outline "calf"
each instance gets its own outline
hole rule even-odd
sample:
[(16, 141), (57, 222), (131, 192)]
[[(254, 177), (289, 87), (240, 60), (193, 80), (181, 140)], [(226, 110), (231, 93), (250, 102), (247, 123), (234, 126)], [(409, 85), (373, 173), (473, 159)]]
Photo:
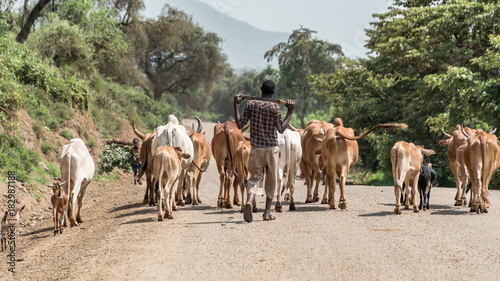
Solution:
[(10, 213), (12, 214), (9, 215), (9, 211), (6, 211), (1, 222), (1, 233), (0, 238), (1, 250), (3, 251), (7, 249), (7, 242), (8, 238), (14, 236), (14, 231), (20, 219), (20, 215), (25, 206), (24, 206), (20, 209), (16, 210), (15, 214)]
[(419, 191), (420, 199), (419, 209), (424, 210), (429, 210), (429, 206), (430, 192), (432, 187), (432, 183), (435, 179), (436, 177), (436, 173), (431, 167), (432, 164), (423, 163), (422, 167), (418, 182), (418, 187)]
[(52, 208), (53, 206), (54, 233), (54, 237), (58, 232), (62, 235), (62, 224), (64, 223), (64, 219), (66, 215), (67, 207), (69, 198), (61, 187), (61, 184), (57, 183), (52, 184), (54, 185), (47, 185), (53, 189), (53, 194), (51, 198)]
[[(178, 147), (161, 146), (157, 148), (152, 160), (151, 166), (153, 179), (153, 186), (156, 186), (156, 183), (159, 182), (158, 214), (158, 221), (163, 221), (163, 218), (173, 219), (172, 214), (176, 189), (175, 184), (178, 181), (181, 174), (181, 159), (191, 159), (190, 155), (186, 153), (182, 153), (182, 149)], [(165, 197), (165, 215), (163, 212), (162, 204)]]

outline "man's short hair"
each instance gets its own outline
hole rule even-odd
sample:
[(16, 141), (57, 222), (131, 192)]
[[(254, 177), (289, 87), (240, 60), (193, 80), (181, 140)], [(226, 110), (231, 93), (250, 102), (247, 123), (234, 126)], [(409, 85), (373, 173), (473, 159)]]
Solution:
[(270, 95), (274, 93), (275, 89), (275, 84), (274, 82), (270, 80), (265, 80), (267, 81), (264, 81), (261, 87), (261, 90), (264, 95)]

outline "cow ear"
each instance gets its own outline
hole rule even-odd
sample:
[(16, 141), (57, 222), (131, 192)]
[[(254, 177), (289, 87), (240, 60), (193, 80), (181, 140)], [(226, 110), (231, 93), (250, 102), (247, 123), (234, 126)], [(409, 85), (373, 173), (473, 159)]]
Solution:
[(176, 152), (178, 153), (182, 153), (182, 149), (179, 147), (173, 147)]
[(248, 141), (250, 141), (250, 138), (248, 136), (244, 136), (244, 139)]
[(191, 157), (190, 154), (186, 153), (181, 153), (179, 154), (180, 158), (182, 158), (187, 159)]

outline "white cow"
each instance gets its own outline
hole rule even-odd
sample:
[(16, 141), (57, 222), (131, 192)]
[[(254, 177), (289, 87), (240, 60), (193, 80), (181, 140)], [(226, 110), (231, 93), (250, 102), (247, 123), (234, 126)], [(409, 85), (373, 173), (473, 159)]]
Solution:
[[(61, 184), (64, 188), (65, 193), (68, 194), (69, 199), (68, 210), (70, 225), (75, 226), (82, 222), (81, 213), (81, 209), (84, 201), (84, 197), (88, 186), (92, 179), (95, 171), (95, 164), (83, 140), (77, 138), (70, 140), (70, 144), (64, 146), (60, 158)], [(74, 207), (76, 202), (78, 198), (78, 212), (75, 219)], [(67, 226), (67, 217), (64, 220), (64, 226)]]
[[(179, 205), (184, 205), (182, 194), (182, 189), (184, 181), (186, 180), (186, 186), (190, 186), (191, 180), (191, 175), (188, 169), (192, 161), (194, 153), (194, 148), (190, 137), (195, 132), (194, 125), (188, 136), (187, 129), (183, 126), (175, 123), (176, 117), (170, 114), (168, 123), (164, 126), (159, 126), (156, 130), (156, 134), (152, 142), (151, 153), (151, 157), (153, 157), (158, 147), (162, 146), (177, 147), (181, 148), (182, 153), (189, 154), (191, 157), (181, 160), (181, 173), (178, 182), (177, 197)], [(178, 209), (174, 203), (174, 210)]]
[(278, 187), (276, 209), (277, 212), (281, 212), (282, 208), (282, 200), (281, 196), (284, 189), (286, 188), (286, 194), (285, 199), (286, 201), (290, 200), (289, 210), (296, 210), (294, 203), (293, 196), (296, 176), (302, 157), (301, 135), (298, 132), (286, 129), (283, 134), (278, 134), (278, 142), (280, 150), (280, 155), (278, 169), (279, 182)]

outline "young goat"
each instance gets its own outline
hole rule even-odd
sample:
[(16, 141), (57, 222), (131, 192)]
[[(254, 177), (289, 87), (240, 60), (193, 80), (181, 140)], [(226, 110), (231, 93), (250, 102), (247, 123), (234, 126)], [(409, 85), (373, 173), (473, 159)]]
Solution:
[(64, 219), (66, 214), (68, 202), (68, 197), (64, 191), (61, 186), (62, 184), (56, 182), (52, 185), (47, 185), (52, 188), (54, 193), (51, 198), (52, 205), (53, 209), (54, 223), (54, 237), (58, 232), (62, 235), (62, 224), (64, 223)]
[(24, 206), (20, 209), (16, 210), (15, 215), (13, 216), (9, 215), (9, 211), (6, 211), (1, 222), (1, 233), (0, 238), (1, 236), (0, 242), (2, 251), (6, 250), (7, 248), (7, 242), (8, 238), (14, 235), (12, 232), (16, 228), (18, 221), (19, 223), (21, 211), (26, 207)]

